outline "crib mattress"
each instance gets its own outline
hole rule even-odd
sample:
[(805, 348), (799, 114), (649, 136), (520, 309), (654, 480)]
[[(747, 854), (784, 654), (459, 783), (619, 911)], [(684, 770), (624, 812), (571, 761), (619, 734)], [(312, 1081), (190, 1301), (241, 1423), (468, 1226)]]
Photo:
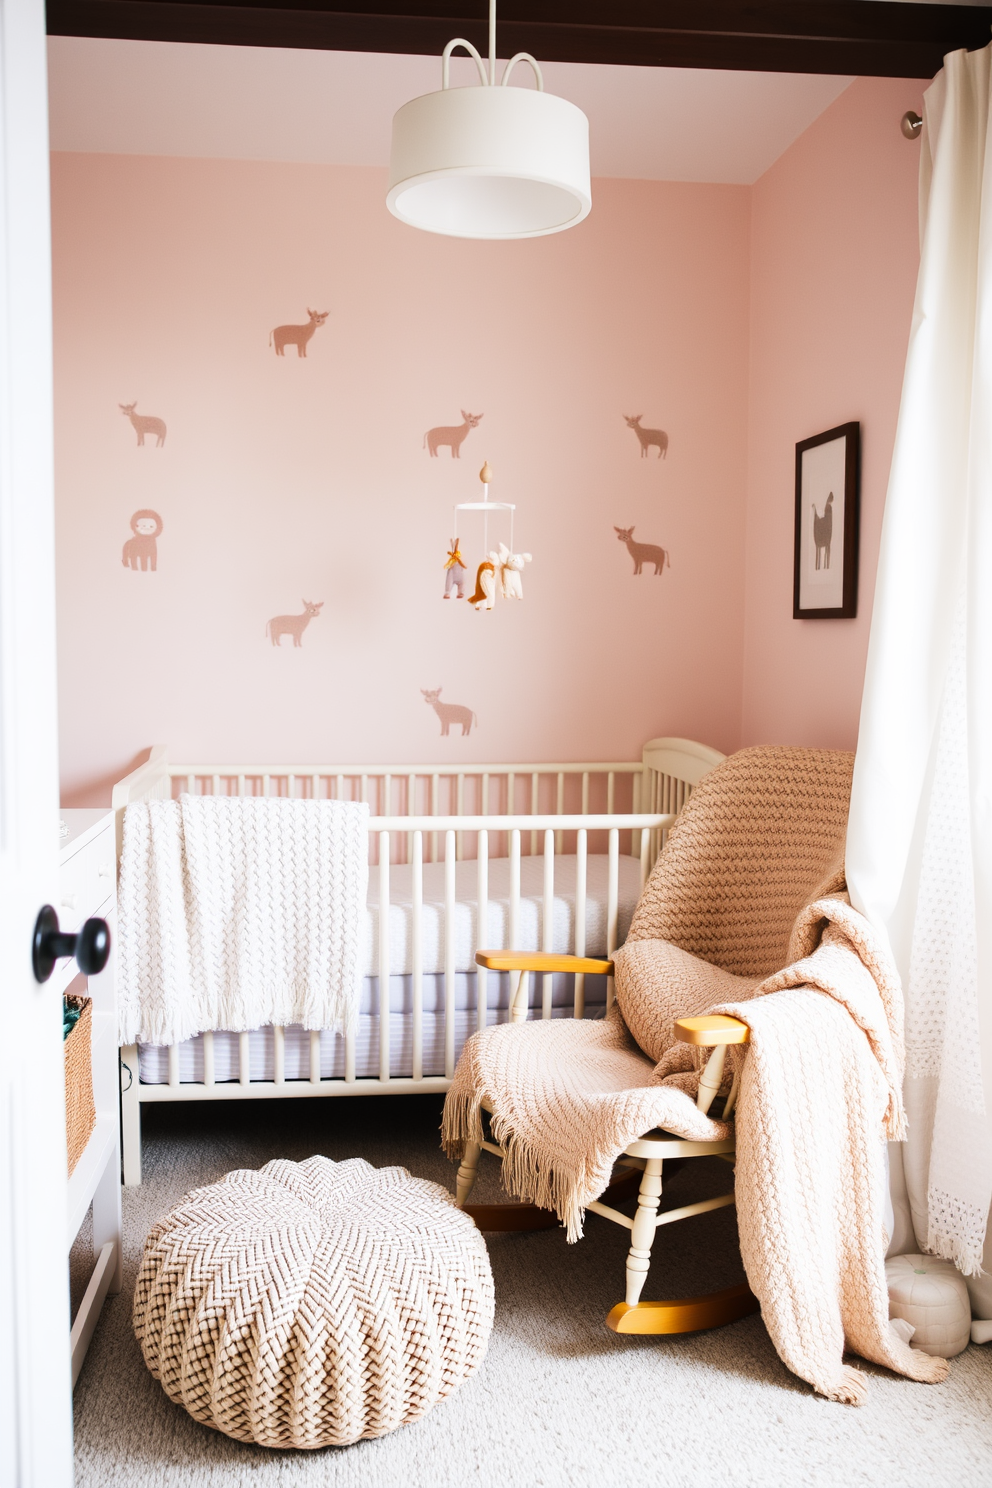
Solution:
[[(483, 934), (479, 934), (478, 867), (474, 859), (455, 864), (454, 959), (457, 972), (473, 970), (476, 949), (510, 945), (510, 859), (493, 857), (488, 862), (488, 908)], [(520, 902), (513, 948), (528, 951), (547, 949), (559, 954), (573, 951), (576, 914), (576, 856), (555, 856), (551, 946), (543, 946), (544, 894), (544, 857), (540, 855), (521, 857)], [(407, 974), (413, 971), (413, 929), (412, 866), (391, 865), (388, 916), (391, 973)], [(445, 964), (445, 863), (423, 864), (423, 909), (421, 917), (422, 966), (425, 973), (443, 972)], [(606, 854), (589, 854), (587, 861), (585, 928), (585, 955), (605, 956), (607, 952), (608, 858)], [(618, 878), (618, 945), (624, 942), (641, 891), (640, 860), (621, 854)], [(374, 977), (378, 971), (379, 886), (377, 868), (370, 869), (368, 901), (366, 974)]]

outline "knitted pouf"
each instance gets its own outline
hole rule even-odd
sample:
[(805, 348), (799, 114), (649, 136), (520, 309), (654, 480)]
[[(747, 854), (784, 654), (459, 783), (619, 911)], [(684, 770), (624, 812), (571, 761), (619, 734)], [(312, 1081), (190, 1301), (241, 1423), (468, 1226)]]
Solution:
[(147, 1364), (171, 1400), (185, 1407), (196, 1420), (240, 1440), (275, 1448), (321, 1448), (378, 1436), (419, 1418), (479, 1369), (486, 1350), (494, 1312), (492, 1275), (483, 1236), (443, 1189), (398, 1167), (378, 1169), (359, 1159), (336, 1163), (318, 1155), (300, 1163), (274, 1160), (258, 1171), (234, 1171), (214, 1185), (193, 1191), (146, 1237), (132, 1320)]
[(927, 1255), (911, 1254), (890, 1258), (885, 1264), (891, 1318), (904, 1320), (912, 1326), (912, 1345), (933, 1356), (951, 1358), (963, 1351), (970, 1341), (971, 1311), (969, 1294), (964, 1278), (951, 1261)]

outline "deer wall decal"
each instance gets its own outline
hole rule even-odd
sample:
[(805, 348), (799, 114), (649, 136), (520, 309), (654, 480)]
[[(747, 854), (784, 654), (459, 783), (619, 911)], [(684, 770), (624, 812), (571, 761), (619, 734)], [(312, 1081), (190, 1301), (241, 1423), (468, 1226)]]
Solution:
[(470, 733), (473, 723), (477, 726), (478, 721), (474, 712), (467, 707), (439, 702), (441, 687), (433, 691), (421, 690), (426, 702), (433, 708), (441, 722), (441, 736), (449, 736), (451, 723), (462, 724), (462, 737)]
[(293, 344), (297, 346), (298, 357), (307, 357), (307, 344), (317, 329), (325, 323), (330, 312), (317, 313), (307, 308), (307, 314), (309, 319), (307, 324), (301, 325), (288, 324), (279, 326), (270, 332), (269, 345), (274, 347), (277, 356), (284, 356), (286, 344)]
[(119, 404), (120, 409), (124, 415), (128, 417), (137, 434), (137, 446), (144, 446), (145, 433), (156, 436), (156, 448), (164, 445), (167, 430), (165, 422), (160, 417), (138, 414), (136, 410), (137, 404), (135, 402), (129, 405)]
[(634, 561), (634, 575), (640, 575), (645, 562), (653, 563), (655, 575), (661, 575), (666, 563), (671, 567), (669, 552), (660, 546), (635, 542), (633, 538), (634, 527), (624, 529), (614, 526), (619, 541), (624, 542)]
[(452, 458), (460, 458), (460, 447), (470, 429), (476, 428), (484, 414), (474, 415), (462, 409), (461, 412), (464, 423), (459, 426), (438, 426), (425, 432), (423, 447), (427, 447), (431, 457), (436, 457), (440, 446), (449, 445)]
[(268, 620), (266, 627), (266, 634), (271, 640), (272, 646), (280, 646), (282, 635), (287, 634), (293, 635), (293, 647), (300, 647), (303, 633), (312, 618), (318, 615), (325, 602), (312, 603), (303, 599), (304, 613), (297, 615), (280, 615)]
[(642, 414), (634, 417), (623, 415), (628, 426), (634, 430), (640, 442), (642, 458), (648, 457), (649, 448), (653, 445), (658, 447), (658, 459), (666, 458), (669, 439), (668, 434), (664, 431), (657, 429), (645, 429), (641, 427)]

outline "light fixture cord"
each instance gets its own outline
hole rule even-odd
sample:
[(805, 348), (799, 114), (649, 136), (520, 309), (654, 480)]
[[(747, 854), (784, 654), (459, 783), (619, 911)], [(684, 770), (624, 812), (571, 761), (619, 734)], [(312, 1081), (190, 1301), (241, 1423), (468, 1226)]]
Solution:
[(496, 50), (496, 0), (490, 0), (489, 13), (489, 86), (495, 86)]

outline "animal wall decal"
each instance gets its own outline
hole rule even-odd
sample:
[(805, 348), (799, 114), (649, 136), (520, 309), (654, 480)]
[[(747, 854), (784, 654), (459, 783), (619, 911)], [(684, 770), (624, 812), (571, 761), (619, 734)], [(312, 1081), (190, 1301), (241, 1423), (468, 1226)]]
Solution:
[(294, 647), (300, 647), (302, 643), (302, 636), (311, 619), (318, 615), (323, 606), (324, 602), (313, 603), (303, 599), (303, 613), (298, 615), (278, 615), (267, 621), (266, 634), (270, 639), (273, 646), (281, 646), (281, 639), (284, 634), (292, 634)]
[(130, 520), (130, 524), (133, 536), (124, 543), (122, 557), (122, 565), (136, 571), (157, 571), (157, 539), (163, 529), (163, 521), (158, 513), (149, 509), (135, 511)]
[(307, 357), (307, 345), (317, 329), (325, 323), (329, 316), (330, 312), (317, 313), (307, 308), (307, 314), (310, 320), (304, 325), (288, 324), (279, 326), (270, 332), (269, 345), (274, 345), (276, 356), (284, 356), (286, 344), (296, 344), (298, 357)]
[(815, 548), (815, 566), (817, 570), (829, 569), (832, 533), (832, 524), (834, 495), (832, 490), (828, 495), (822, 516), (818, 515), (815, 503), (812, 504), (813, 516), (813, 532)]
[(424, 438), (424, 447), (428, 448), (431, 457), (437, 457), (439, 446), (446, 445), (450, 447), (452, 458), (460, 458), (460, 447), (469, 431), (477, 427), (484, 414), (474, 415), (461, 409), (463, 424), (458, 426), (439, 426), (426, 431)]
[(448, 736), (451, 724), (462, 724), (462, 738), (470, 733), (473, 723), (478, 727), (478, 721), (474, 711), (464, 706), (439, 702), (441, 687), (433, 691), (421, 690), (427, 704), (433, 708), (441, 722), (441, 737)]
[(669, 552), (660, 546), (637, 542), (633, 540), (634, 527), (624, 529), (614, 526), (619, 541), (624, 542), (634, 561), (634, 576), (642, 573), (642, 565), (646, 562), (654, 564), (655, 575), (661, 575), (666, 563), (671, 567)]
[(165, 422), (160, 417), (138, 414), (136, 411), (137, 405), (135, 401), (129, 405), (119, 404), (120, 411), (128, 417), (137, 434), (137, 443), (139, 447), (144, 445), (145, 434), (156, 435), (156, 447), (164, 446), (167, 430)]
[(532, 561), (531, 553), (512, 554), (504, 543), (500, 542), (498, 559), (498, 573), (500, 592), (504, 599), (515, 599), (522, 600), (523, 596), (521, 575), (525, 564)]
[(456, 589), (456, 599), (464, 599), (464, 585), (466, 570), (466, 566), (458, 545), (460, 540), (456, 537), (451, 539), (444, 568), (446, 573), (444, 599), (450, 599), (452, 587)]
[(636, 434), (641, 445), (640, 453), (642, 458), (647, 458), (650, 446), (657, 446), (659, 459), (666, 458), (669, 441), (668, 433), (659, 429), (646, 429), (641, 427), (641, 420), (644, 415), (632, 416), (623, 415), (626, 423)]
[(477, 612), (492, 610), (495, 604), (496, 579), (495, 573), (498, 556), (495, 552), (491, 552), (488, 559), (479, 564), (477, 574), (475, 591), (469, 598), (469, 603)]

